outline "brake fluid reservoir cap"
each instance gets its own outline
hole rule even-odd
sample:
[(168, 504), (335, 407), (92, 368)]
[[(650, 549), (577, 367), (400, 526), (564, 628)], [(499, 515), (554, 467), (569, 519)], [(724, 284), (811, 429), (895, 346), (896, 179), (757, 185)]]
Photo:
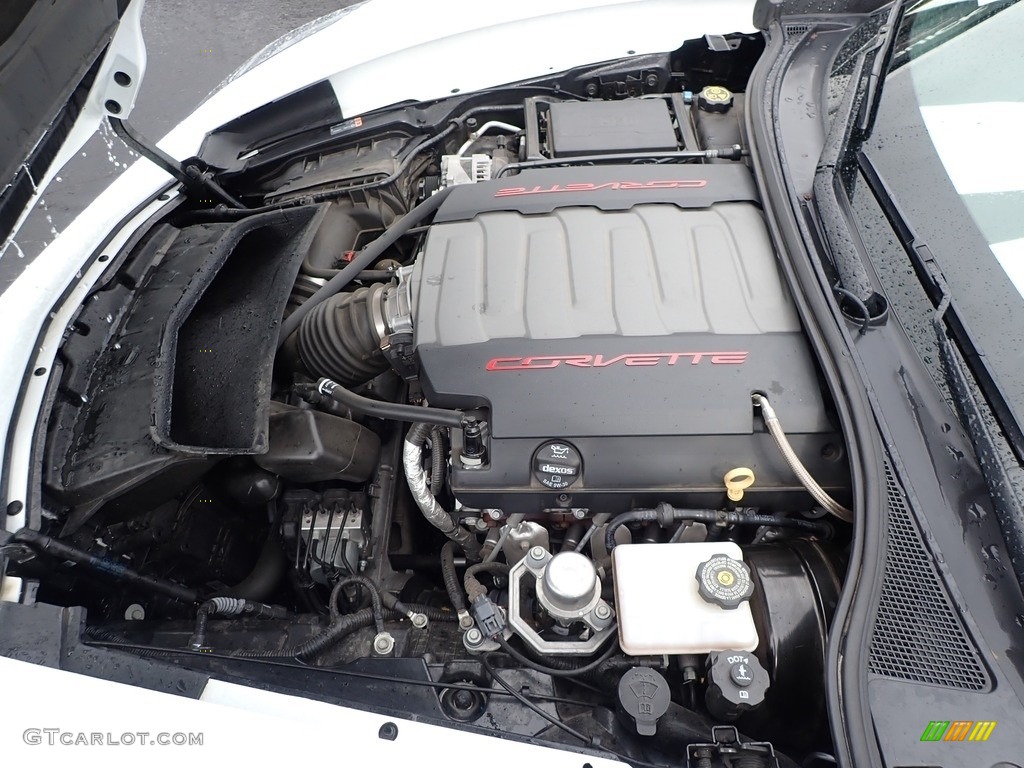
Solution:
[(749, 599), (754, 591), (749, 567), (743, 562), (720, 553), (699, 564), (696, 573), (699, 594), (707, 602), (715, 604), (725, 609), (735, 609), (743, 602)]

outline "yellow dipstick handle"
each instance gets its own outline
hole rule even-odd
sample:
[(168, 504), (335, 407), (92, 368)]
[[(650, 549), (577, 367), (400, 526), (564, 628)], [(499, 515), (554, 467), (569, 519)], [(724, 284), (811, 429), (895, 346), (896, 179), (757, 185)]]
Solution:
[(729, 500), (733, 502), (738, 502), (742, 500), (745, 490), (754, 484), (755, 480), (755, 476), (752, 470), (746, 467), (738, 467), (731, 470), (724, 475), (724, 481)]

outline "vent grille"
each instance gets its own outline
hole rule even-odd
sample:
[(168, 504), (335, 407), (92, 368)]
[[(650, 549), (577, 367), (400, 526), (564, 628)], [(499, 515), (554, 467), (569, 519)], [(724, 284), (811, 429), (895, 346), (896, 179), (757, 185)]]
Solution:
[(869, 671), (880, 676), (945, 687), (978, 691), (989, 688), (989, 678), (930, 557), (895, 476), (887, 464), (885, 469), (888, 495), (888, 544), (881, 597), (870, 649)]
[(804, 34), (810, 30), (810, 26), (806, 24), (791, 24), (785, 26), (785, 31), (788, 36), (796, 36)]

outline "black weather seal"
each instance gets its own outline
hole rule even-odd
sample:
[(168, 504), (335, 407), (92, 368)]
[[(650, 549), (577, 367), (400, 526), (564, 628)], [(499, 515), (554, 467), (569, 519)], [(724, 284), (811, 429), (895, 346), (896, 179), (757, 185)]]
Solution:
[(122, 120), (112, 116), (107, 116), (114, 131), (128, 147), (155, 164), (190, 189), (200, 192), (207, 197), (216, 199), (234, 209), (245, 210), (246, 206), (215, 181), (212, 173), (199, 167), (195, 162), (179, 162), (151, 142)]
[(818, 357), (826, 384), (834, 396), (843, 433), (848, 440), (851, 477), (858, 514), (846, 585), (837, 606), (828, 645), (827, 667), (838, 673), (828, 682), (828, 711), (840, 765), (880, 765), (878, 746), (871, 736), (871, 716), (866, 694), (867, 653), (885, 546), (886, 491), (880, 469), (883, 463), (881, 443), (861, 373), (844, 337), (839, 308), (830, 296), (832, 285), (825, 275), (825, 264), (811, 255), (819, 246), (809, 204), (796, 199), (783, 174), (784, 155), (779, 152), (776, 115), (779, 81), (790, 65), (792, 50), (786, 47), (779, 4), (763, 0), (755, 7), (755, 23), (766, 32), (767, 46), (748, 83), (747, 127), (750, 138), (751, 162), (762, 199), (768, 227), (780, 257), (779, 262), (811, 344)]

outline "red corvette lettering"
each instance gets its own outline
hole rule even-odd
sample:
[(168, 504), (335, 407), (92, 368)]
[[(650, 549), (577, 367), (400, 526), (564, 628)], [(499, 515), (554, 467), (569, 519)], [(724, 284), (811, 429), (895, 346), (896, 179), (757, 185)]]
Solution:
[(629, 367), (646, 367), (662, 365), (674, 366), (688, 360), (690, 365), (699, 365), (705, 362), (712, 365), (741, 365), (745, 363), (749, 353), (745, 351), (722, 351), (714, 352), (629, 353), (608, 357), (601, 354), (591, 355), (538, 356), (522, 357), (500, 357), (489, 360), (486, 365), (486, 371), (502, 371), (545, 370), (557, 368), (563, 365), (578, 368), (605, 368), (621, 365)]
[(591, 192), (603, 190), (627, 190), (631, 191), (648, 189), (701, 188), (707, 186), (707, 181), (702, 179), (690, 180), (655, 180), (643, 182), (635, 181), (616, 181), (601, 183), (571, 183), (546, 187), (535, 186), (531, 188), (517, 187), (501, 188), (495, 193), (494, 197), (503, 197), (553, 193), (580, 192)]

